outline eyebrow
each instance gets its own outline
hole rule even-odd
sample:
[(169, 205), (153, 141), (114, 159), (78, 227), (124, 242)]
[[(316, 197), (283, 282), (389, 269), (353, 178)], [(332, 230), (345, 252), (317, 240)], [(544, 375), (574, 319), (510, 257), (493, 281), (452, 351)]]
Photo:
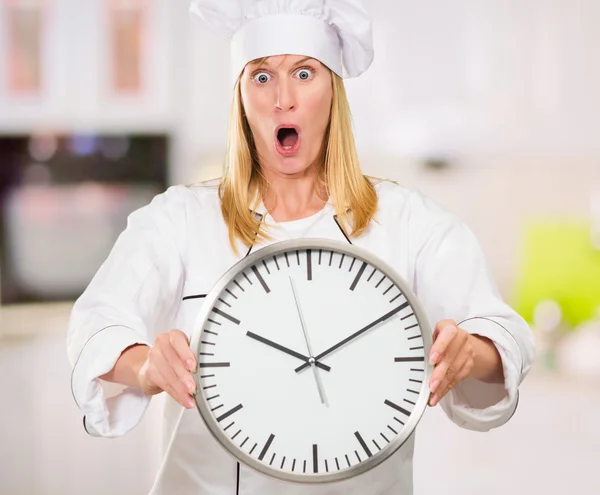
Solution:
[[(294, 63), (293, 66), (294, 68), (304, 63), (309, 60), (310, 60), (314, 59), (312, 57), (308, 56)], [(271, 67), (270, 63), (268, 58), (262, 63), (258, 64), (254, 64), (254, 68), (259, 68), (265, 66)]]

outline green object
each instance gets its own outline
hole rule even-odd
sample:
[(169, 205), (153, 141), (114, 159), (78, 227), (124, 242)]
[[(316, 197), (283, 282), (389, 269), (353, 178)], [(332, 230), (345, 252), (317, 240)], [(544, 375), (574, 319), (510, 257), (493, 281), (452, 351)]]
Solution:
[(531, 220), (526, 222), (524, 232), (524, 242), (521, 254), (518, 280), (516, 290), (515, 308), (528, 322), (532, 323), (534, 307), (543, 300), (548, 299), (556, 301), (562, 308), (564, 320), (572, 327), (595, 316), (597, 308), (600, 304), (600, 251), (592, 246), (590, 235), (590, 223), (586, 221), (552, 219), (554, 220)]

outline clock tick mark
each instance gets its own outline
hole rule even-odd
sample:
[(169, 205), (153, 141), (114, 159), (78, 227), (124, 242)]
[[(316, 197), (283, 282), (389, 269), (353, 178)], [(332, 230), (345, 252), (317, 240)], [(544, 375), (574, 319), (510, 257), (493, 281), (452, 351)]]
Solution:
[(235, 422), (231, 422), (228, 426), (224, 428), (224, 431), (228, 431), (226, 430), (228, 429), (235, 424)]
[(333, 253), (334, 254), (332, 250), (330, 253), (329, 264), (329, 266), (331, 266), (333, 257)]
[(355, 450), (354, 452), (359, 462), (362, 462), (360, 457), (357, 451)]
[(288, 253), (286, 252), (285, 251), (284, 256), (288, 267), (290, 267), (290, 265), (288, 257)]
[(276, 256), (274, 256), (273, 259), (276, 265), (278, 272), (280, 269)]
[(245, 289), (240, 285), (238, 281), (234, 279), (233, 281), (237, 287), (241, 290), (243, 291), (241, 292), (245, 292)]
[(250, 285), (253, 285), (253, 283), (244, 271), (243, 274), (243, 275)]
[(376, 272), (376, 268), (375, 267), (369, 276), (367, 280), (368, 283)]
[(284, 456), (280, 466), (280, 469), (283, 469), (285, 463), (286, 457)]
[(350, 291), (354, 291), (367, 266), (367, 265), (366, 261), (365, 263), (364, 261), (359, 270), (350, 287)]
[(213, 411), (213, 412), (223, 407), (223, 404), (220, 405), (215, 407), (210, 410)]
[(412, 316), (414, 316), (414, 313), (411, 313), (401, 318), (401, 320), (404, 320), (410, 318)]
[(312, 252), (309, 248), (306, 252), (307, 270), (307, 280), (310, 281), (312, 280)]
[(216, 418), (217, 422), (219, 422), (225, 419), (233, 414), (243, 408), (243, 404), (239, 404), (228, 411), (222, 414), (220, 417)]
[(275, 436), (274, 434), (270, 434), (270, 435), (259, 456), (259, 460), (261, 460), (262, 461), (266, 454)]
[(404, 426), (405, 424), (405, 423), (396, 417), (394, 417), (394, 421), (395, 420), (400, 423), (400, 424)]
[(420, 356), (422, 357), (398, 357), (394, 358), (394, 361), (397, 362), (419, 362), (424, 361), (424, 357)]
[(212, 311), (217, 314), (227, 319), (237, 325), (239, 325), (241, 321), (237, 319), (227, 313), (223, 311), (218, 308), (213, 308)]
[(232, 440), (234, 440), (238, 435), (241, 431), (241, 429), (240, 429), (232, 436)]
[(414, 406), (416, 405), (415, 402), (413, 402), (407, 399), (403, 399), (403, 401), (408, 403)]
[(397, 294), (395, 297), (388, 302), (392, 303), (402, 295), (402, 293)]
[[(200, 368), (220, 367), (230, 367), (230, 363), (228, 362), (219, 362), (209, 363), (203, 362), (201, 363), (200, 364)], [(209, 376), (213, 376), (215, 375), (211, 375)]]
[(383, 276), (376, 285), (375, 287), (378, 288), (382, 282), (386, 279), (386, 277), (384, 274)]
[(204, 332), (212, 335), (218, 336), (218, 333), (215, 332), (210, 330), (204, 329)]
[(208, 321), (219, 326), (221, 326), (221, 323), (209, 318)]
[(313, 471), (314, 473), (318, 473), (318, 444), (313, 444), (312, 449), (313, 447)]
[(262, 263), (264, 267), (267, 272), (267, 274), (271, 275), (270, 274), (270, 271), (265, 261), (266, 260), (262, 260)]
[(385, 399), (384, 404), (408, 416), (410, 416), (410, 412), (409, 411), (394, 403), (388, 400), (386, 400)]
[(273, 453), (273, 454), (269, 463), (269, 465), (273, 465), (272, 464), (275, 458), (276, 454), (277, 453)]
[(256, 267), (257, 266), (252, 266), (252, 270), (254, 274), (259, 281), (266, 293), (270, 293), (270, 289), (268, 285), (266, 283), (264, 279)]
[(250, 438), (247, 436), (244, 441), (240, 444), (240, 447), (243, 447), (248, 440)]
[(238, 297), (231, 291), (227, 288), (226, 287), (226, 292), (230, 294), (230, 295), (236, 299), (238, 299)]
[(395, 434), (397, 434), (397, 431), (393, 429), (390, 425), (387, 425), (388, 429), (389, 429)]
[(424, 369), (414, 368), (410, 368), (410, 371), (417, 372), (424, 372)]
[(357, 431), (354, 433), (360, 444), (368, 456), (370, 457), (373, 455), (372, 454), (364, 440), (358, 431)]
[(380, 433), (380, 434), (384, 440), (388, 443), (389, 443), (389, 441), (387, 437), (382, 433)]
[(347, 454), (345, 454), (345, 458), (347, 462), (349, 468), (350, 466), (351, 468), (351, 464)]
[(297, 264), (299, 267), (300, 265), (300, 257), (299, 250), (296, 250)]
[(343, 264), (343, 262), (345, 258), (345, 254), (342, 254), (339, 265), (338, 269), (339, 268), (340, 270)]
[(340, 467), (339, 462), (337, 457), (336, 456), (335, 461), (337, 470), (340, 470)]
[(409, 330), (411, 329), (419, 326), (418, 322), (417, 324), (414, 324), (409, 326), (405, 328), (405, 330)]
[(356, 258), (353, 258), (353, 260), (350, 266), (349, 271), (350, 272), (351, 272), (356, 261)]
[(218, 302), (219, 301), (228, 306), (229, 307), (231, 307), (231, 305), (227, 302), (221, 298), (218, 298)]
[(394, 284), (391, 284), (386, 291), (384, 291), (383, 295), (386, 295), (394, 286)]
[(249, 454), (252, 454), (253, 450), (254, 451), (258, 444), (256, 442), (250, 451)]

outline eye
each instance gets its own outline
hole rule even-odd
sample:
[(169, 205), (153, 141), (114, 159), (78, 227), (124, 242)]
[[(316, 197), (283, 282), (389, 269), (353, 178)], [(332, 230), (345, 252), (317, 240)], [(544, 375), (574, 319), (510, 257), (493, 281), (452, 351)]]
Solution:
[(299, 79), (304, 80), (308, 80), (312, 78), (314, 73), (312, 69), (308, 68), (302, 68), (297, 71), (297, 75)]
[(260, 84), (263, 84), (267, 83), (270, 79), (270, 75), (265, 72), (260, 72), (253, 75), (253, 77), (254, 81)]

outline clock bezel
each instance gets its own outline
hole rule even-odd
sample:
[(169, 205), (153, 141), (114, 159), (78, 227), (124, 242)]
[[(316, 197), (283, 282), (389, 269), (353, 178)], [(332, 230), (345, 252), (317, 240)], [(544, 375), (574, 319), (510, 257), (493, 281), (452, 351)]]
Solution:
[[(290, 251), (314, 249), (322, 249), (352, 256), (377, 268), (399, 288), (413, 310), (422, 333), (425, 358), (424, 365), (424, 378), (418, 398), (412, 412), (401, 433), (379, 451), (358, 464), (335, 472), (316, 473), (296, 473), (284, 471), (257, 460), (242, 450), (224, 431), (216, 420), (205, 397), (201, 392), (194, 394), (196, 406), (211, 435), (235, 460), (265, 475), (278, 480), (296, 483), (319, 484), (343, 481), (365, 473), (388, 459), (400, 449), (411, 436), (426, 410), (430, 395), (425, 391), (433, 370), (427, 358), (432, 344), (432, 329), (424, 309), (406, 281), (386, 262), (372, 253), (355, 245), (335, 240), (315, 238), (306, 238), (280, 241), (261, 248), (240, 260), (225, 272), (214, 285), (204, 299), (204, 303), (195, 321), (190, 347), (199, 363), (200, 344), (203, 338), (205, 324), (222, 292), (236, 276), (263, 259)], [(192, 375), (196, 383), (196, 390), (201, 390), (199, 367)]]

